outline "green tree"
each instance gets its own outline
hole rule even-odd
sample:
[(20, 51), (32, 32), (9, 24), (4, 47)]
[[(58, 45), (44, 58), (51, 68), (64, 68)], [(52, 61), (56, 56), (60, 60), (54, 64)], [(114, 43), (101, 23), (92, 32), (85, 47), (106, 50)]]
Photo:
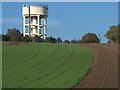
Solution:
[(100, 41), (96, 34), (94, 33), (89, 33), (85, 34), (82, 38), (82, 42), (85, 43), (99, 43)]
[(22, 36), (22, 41), (27, 42), (32, 42), (32, 38), (27, 35), (23, 37)]
[(57, 43), (62, 43), (62, 39), (58, 37), (56, 40)]
[(10, 39), (7, 37), (8, 36), (3, 34), (1, 35), (2, 41), (8, 41)]
[(105, 36), (108, 40), (109, 43), (114, 42), (112, 43), (116, 43), (120, 41), (119, 38), (120, 40), (120, 28), (119, 30), (120, 25), (116, 26), (111, 26), (107, 32), (106, 32)]
[(20, 31), (18, 29), (14, 28), (10, 29), (8, 29), (7, 34), (6, 34), (10, 41), (21, 41), (22, 37)]
[(71, 43), (76, 43), (76, 41), (75, 40), (71, 40)]
[(49, 38), (48, 36), (44, 42), (51, 43), (56, 43), (56, 39), (51, 36)]
[(35, 35), (33, 39), (34, 42), (40, 42), (41, 40), (39, 36), (37, 35)]
[(64, 40), (63, 43), (70, 43), (70, 41), (68, 40)]
[(82, 43), (82, 40), (78, 39), (77, 41), (76, 39), (76, 43)]

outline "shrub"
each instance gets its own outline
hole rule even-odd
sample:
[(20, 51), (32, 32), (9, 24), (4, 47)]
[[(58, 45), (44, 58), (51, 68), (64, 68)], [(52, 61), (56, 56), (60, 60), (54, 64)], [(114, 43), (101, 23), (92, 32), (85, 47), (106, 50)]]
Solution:
[(10, 29), (8, 29), (7, 34), (6, 34), (10, 41), (21, 41), (22, 37), (20, 31), (18, 29), (14, 28)]
[(64, 43), (70, 43), (70, 41), (68, 40), (64, 40), (63, 44)]
[(33, 38), (33, 41), (36, 42), (40, 42), (41, 40), (39, 36), (37, 35), (36, 34)]
[(92, 33), (89, 33), (85, 34), (82, 38), (82, 42), (85, 43), (99, 43), (100, 41), (97, 36), (96, 34)]

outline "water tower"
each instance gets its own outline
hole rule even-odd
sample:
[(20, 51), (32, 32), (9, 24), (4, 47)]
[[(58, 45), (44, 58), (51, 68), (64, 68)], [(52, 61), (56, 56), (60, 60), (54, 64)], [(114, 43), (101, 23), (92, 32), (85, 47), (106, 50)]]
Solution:
[(46, 33), (47, 27), (47, 22), (48, 10), (48, 6), (46, 5), (23, 5), (22, 11), (23, 19), (23, 35), (26, 36), (27, 35), (33, 37), (36, 35), (41, 36), (39, 37), (43, 36), (44, 40), (46, 39), (47, 31)]

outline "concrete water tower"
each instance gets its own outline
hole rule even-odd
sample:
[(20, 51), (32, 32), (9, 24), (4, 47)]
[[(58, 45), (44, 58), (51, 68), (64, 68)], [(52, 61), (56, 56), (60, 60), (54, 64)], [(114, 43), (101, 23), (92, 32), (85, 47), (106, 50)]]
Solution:
[(46, 31), (47, 29), (47, 24), (48, 10), (48, 6), (46, 5), (23, 5), (22, 11), (23, 19), (23, 35), (26, 36), (27, 35), (33, 37), (36, 35), (40, 36), (41, 37), (42, 35), (45, 41), (47, 33)]

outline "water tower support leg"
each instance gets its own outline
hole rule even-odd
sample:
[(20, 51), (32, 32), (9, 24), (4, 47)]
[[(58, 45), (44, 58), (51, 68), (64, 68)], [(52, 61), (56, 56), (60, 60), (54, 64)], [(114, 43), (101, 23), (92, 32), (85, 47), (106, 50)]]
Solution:
[(25, 29), (25, 16), (23, 16), (23, 27), (24, 35), (23, 35), (24, 37), (26, 32)]
[(40, 22), (39, 18), (39, 14), (37, 17), (38, 21), (38, 37), (39, 35), (40, 30), (39, 32), (40, 29), (39, 26), (40, 25), (39, 20)]
[(46, 40), (46, 31), (47, 19), (45, 15), (44, 20), (44, 40)]

